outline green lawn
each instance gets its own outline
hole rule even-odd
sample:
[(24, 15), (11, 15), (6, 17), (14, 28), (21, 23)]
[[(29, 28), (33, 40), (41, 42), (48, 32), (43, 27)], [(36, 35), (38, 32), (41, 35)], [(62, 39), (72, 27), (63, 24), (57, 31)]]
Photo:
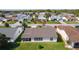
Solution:
[(8, 24), (12, 24), (16, 23), (16, 21), (7, 21)]
[[(56, 21), (49, 21), (45, 24), (60, 24), (60, 22)], [(35, 24), (35, 23), (31, 21), (32, 22), (25, 22), (28, 24)], [(36, 24), (44, 24), (41, 22), (37, 21)]]
[(79, 24), (79, 22), (71, 21), (65, 21), (65, 23), (70, 24)]
[(60, 22), (56, 21), (48, 21), (47, 24), (60, 24)]
[(34, 24), (34, 22), (24, 22), (27, 24)]
[(68, 50), (68, 49), (64, 47), (64, 43), (62, 42), (28, 42), (22, 43), (21, 41), (20, 46), (19, 46), (14, 50)]
[(9, 28), (11, 27), (0, 26), (0, 28)]
[(13, 24), (17, 22), (15, 21), (8, 21), (3, 23), (4, 25), (4, 23)]

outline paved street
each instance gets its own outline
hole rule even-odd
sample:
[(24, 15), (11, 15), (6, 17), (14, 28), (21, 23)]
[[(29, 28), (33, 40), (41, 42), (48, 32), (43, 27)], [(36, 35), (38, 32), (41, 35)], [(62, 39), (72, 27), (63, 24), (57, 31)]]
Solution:
[[(46, 24), (44, 25), (53, 26), (57, 26), (61, 25), (66, 26), (79, 26), (79, 24)], [(44, 24), (27, 24), (30, 26), (35, 26), (42, 25)]]

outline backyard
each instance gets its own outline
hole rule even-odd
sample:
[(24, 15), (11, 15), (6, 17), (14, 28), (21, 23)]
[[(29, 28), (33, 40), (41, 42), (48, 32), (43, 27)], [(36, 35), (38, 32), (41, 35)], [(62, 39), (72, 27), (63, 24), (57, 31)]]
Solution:
[(62, 42), (56, 42), (58, 43), (54, 42), (22, 42), (19, 44), (21, 45), (14, 49), (17, 50), (68, 50), (68, 49), (64, 47), (64, 43)]

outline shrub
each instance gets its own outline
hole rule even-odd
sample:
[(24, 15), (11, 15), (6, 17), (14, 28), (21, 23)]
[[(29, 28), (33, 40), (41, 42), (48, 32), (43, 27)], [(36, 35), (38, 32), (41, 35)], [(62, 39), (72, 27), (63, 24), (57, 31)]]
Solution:
[(40, 49), (45, 48), (41, 45), (39, 45), (38, 48)]
[(5, 27), (9, 27), (9, 24), (7, 23), (5, 23)]
[(5, 23), (5, 21), (2, 21), (2, 23)]

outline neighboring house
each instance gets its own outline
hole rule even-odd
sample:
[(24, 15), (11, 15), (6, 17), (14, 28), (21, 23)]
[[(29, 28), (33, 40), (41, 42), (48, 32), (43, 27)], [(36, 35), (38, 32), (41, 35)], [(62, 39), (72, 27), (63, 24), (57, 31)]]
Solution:
[(11, 16), (13, 17), (6, 17), (7, 20), (12, 21), (16, 20), (16, 16)]
[(69, 20), (65, 17), (62, 17), (61, 21), (67, 21)]
[(5, 17), (10, 17), (14, 16), (8, 13), (7, 13), (3, 15), (5, 15)]
[(7, 13), (5, 14), (4, 14), (6, 19), (9, 20), (13, 20), (11, 18), (14, 16), (8, 13)]
[(32, 20), (32, 16), (28, 15), (26, 17), (27, 20)]
[(38, 20), (46, 20), (45, 15), (45, 14), (46, 13), (42, 12), (38, 14)]
[(56, 21), (64, 20), (62, 18), (62, 16), (55, 15), (51, 15), (50, 19), (51, 17), (51, 20)]
[(29, 15), (23, 14), (18, 14), (17, 13), (16, 18), (18, 21), (23, 21), (24, 19), (31, 20), (33, 18)]
[(74, 14), (64, 13), (62, 13), (61, 16), (63, 16), (65, 19), (65, 21), (77, 21), (78, 20)]
[(27, 16), (24, 14), (18, 14), (17, 13), (16, 18), (18, 21), (24, 21), (22, 20), (26, 19)]
[(0, 17), (0, 21), (5, 21), (6, 23), (7, 19), (3, 17), (2, 17)]
[(57, 35), (55, 30), (56, 29), (50, 26), (44, 26), (46, 27), (36, 28), (26, 28), (22, 36), (23, 41), (28, 41), (37, 42), (41, 41), (39, 42), (57, 42)]
[(62, 17), (61, 20), (62, 21), (77, 21), (78, 20), (74, 14), (65, 13), (62, 13), (58, 15)]
[(16, 24), (10, 24), (9, 23), (10, 27), (14, 28), (18, 27), (22, 27), (22, 24), (19, 22), (14, 23)]
[(67, 19), (69, 20), (67, 21), (77, 21), (78, 19), (74, 16), (63, 16)]
[(79, 17), (76, 17), (78, 21), (79, 21)]
[[(59, 26), (57, 27), (61, 30), (64, 30), (66, 33), (68, 37), (69, 38), (66, 38), (67, 41), (69, 45), (70, 45), (74, 48), (79, 48), (79, 31), (77, 29), (70, 26)], [(66, 36), (65, 35), (65, 37), (66, 37)]]
[(19, 28), (0, 28), (0, 33), (5, 34), (3, 35), (7, 35), (5, 36), (11, 39), (7, 42), (14, 42), (22, 32), (23, 30), (23, 28), (21, 27), (17, 27)]
[(16, 15), (10, 13), (6, 13), (4, 14), (6, 19), (10, 21), (15, 20), (16, 20)]

